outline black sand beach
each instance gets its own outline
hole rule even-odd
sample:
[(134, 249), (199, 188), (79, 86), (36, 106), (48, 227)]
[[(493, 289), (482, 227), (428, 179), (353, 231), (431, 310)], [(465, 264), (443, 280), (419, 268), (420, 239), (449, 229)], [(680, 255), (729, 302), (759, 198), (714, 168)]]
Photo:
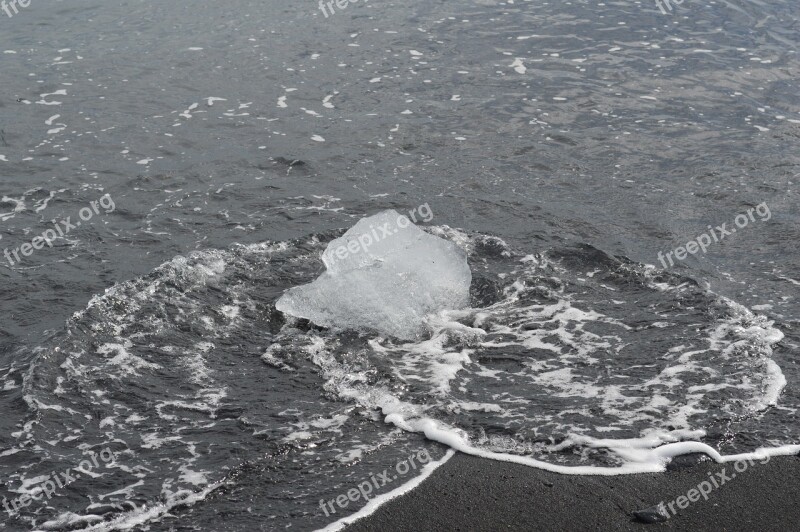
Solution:
[[(413, 491), (384, 505), (372, 515), (345, 528), (346, 532), (447, 530), (460, 531), (521, 530), (699, 530), (710, 531), (797, 530), (800, 517), (800, 483), (796, 481), (800, 468), (798, 457), (778, 457), (764, 464), (756, 462), (741, 473), (735, 473), (734, 463), (720, 464), (709, 461), (691, 465), (688, 458), (676, 461), (666, 473), (604, 477), (561, 475), (519, 465), (490, 461), (458, 453)], [(666, 522), (646, 524), (635, 519), (632, 513), (663, 502), (667, 504), (686, 494), (711, 474), (718, 478), (722, 471), (730, 480), (708, 494), (708, 501), (701, 498), (681, 510), (674, 504), (677, 513)]]
[[(446, 451), (444, 444), (482, 454), (501, 452), (569, 466), (640, 465), (676, 450), (706, 449), (690, 444), (652, 452), (659, 445), (699, 441), (732, 456), (766, 447), (800, 453), (800, 30), (798, 0), (738, 1), (551, 2), (546, 0), (347, 0), (0, 1), (0, 532), (232, 532), (320, 530), (377, 496), (405, 486), (408, 491), (350, 529), (383, 531), (518, 530), (800, 530), (796, 456), (754, 465), (717, 489), (708, 477), (735, 467), (683, 456), (665, 473), (610, 477), (565, 475), (463, 455), (455, 456), (413, 489), (407, 482)], [(678, 512), (666, 523), (640, 524), (632, 514), (663, 502)], [(702, 481), (709, 500), (688, 500)]]

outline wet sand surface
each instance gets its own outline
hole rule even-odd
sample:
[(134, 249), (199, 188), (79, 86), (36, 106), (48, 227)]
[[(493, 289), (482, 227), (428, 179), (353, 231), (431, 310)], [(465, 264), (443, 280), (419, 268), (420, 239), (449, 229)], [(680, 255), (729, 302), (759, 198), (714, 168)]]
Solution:
[[(614, 476), (610, 477), (562, 475), (514, 464), (496, 462), (459, 454), (434, 473), (415, 490), (384, 505), (369, 517), (360, 520), (345, 529), (349, 532), (381, 530), (405, 531), (436, 530), (470, 531), (477, 530), (709, 530), (792, 530), (797, 528), (800, 512), (797, 502), (800, 492), (797, 476), (800, 471), (800, 459), (793, 457), (774, 458), (764, 464), (757, 461), (738, 474), (733, 463), (719, 464), (709, 461), (692, 465), (686, 460), (674, 463), (666, 473)], [(633, 513), (664, 502), (666, 506), (672, 501), (677, 513), (665, 522), (646, 524), (634, 518)], [(712, 474), (720, 484), (722, 476), (731, 478), (696, 502), (689, 502), (685, 509), (679, 509), (677, 499), (707, 480)]]

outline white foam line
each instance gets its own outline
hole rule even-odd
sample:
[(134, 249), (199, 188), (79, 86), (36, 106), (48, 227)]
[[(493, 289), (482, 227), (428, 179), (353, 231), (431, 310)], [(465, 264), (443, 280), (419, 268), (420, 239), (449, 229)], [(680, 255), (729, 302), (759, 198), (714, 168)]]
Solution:
[(414, 489), (433, 473), (439, 467), (447, 462), (456, 453), (451, 448), (440, 461), (432, 462), (425, 465), (418, 476), (394, 490), (380, 495), (373, 499), (358, 512), (333, 523), (318, 531), (319, 532), (336, 532), (358, 520), (373, 514), (378, 508), (387, 502), (408, 492)]
[(753, 452), (734, 455), (722, 456), (720, 462), (724, 463), (740, 461), (741, 460), (762, 460), (768, 457), (785, 456), (790, 456), (800, 454), (800, 445), (784, 445), (784, 446), (768, 448), (761, 448)]
[(611, 450), (627, 459), (632, 461), (616, 467), (592, 466), (565, 466), (541, 461), (530, 457), (487, 451), (473, 447), (462, 437), (452, 431), (440, 428), (433, 419), (416, 420), (409, 422), (405, 420), (398, 414), (390, 414), (386, 420), (406, 430), (423, 433), (428, 439), (448, 445), (452, 449), (474, 456), (523, 465), (561, 474), (576, 475), (612, 476), (629, 474), (663, 472), (670, 461), (676, 456), (694, 453), (703, 453), (719, 463), (723, 463), (745, 459), (762, 459), (768, 456), (787, 456), (800, 454), (800, 445), (786, 445), (768, 448), (761, 448), (749, 453), (724, 456), (707, 444), (692, 441), (670, 443), (651, 449), (642, 449), (636, 445), (622, 445)]
[[(489, 451), (476, 448), (470, 445), (461, 437), (449, 431), (440, 429), (431, 419), (420, 422), (420, 428), (427, 438), (447, 445), (454, 449), (467, 454), (484, 458), (518, 464), (558, 473), (576, 475), (603, 475), (607, 476), (645, 472), (660, 472), (665, 470), (665, 464), (661, 463), (637, 464), (625, 464), (619, 467), (581, 466), (566, 466), (544, 462), (529, 457)], [(669, 447), (677, 444), (671, 444), (663, 447)]]

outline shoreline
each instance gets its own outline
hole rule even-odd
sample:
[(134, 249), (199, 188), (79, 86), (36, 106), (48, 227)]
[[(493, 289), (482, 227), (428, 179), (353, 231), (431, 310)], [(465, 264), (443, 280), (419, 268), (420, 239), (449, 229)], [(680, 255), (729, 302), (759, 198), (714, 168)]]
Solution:
[[(676, 458), (665, 472), (609, 476), (564, 475), (517, 464), (494, 461), (458, 453), (453, 458), (437, 469), (414, 489), (387, 502), (371, 514), (345, 527), (346, 532), (382, 530), (606, 530), (793, 530), (800, 521), (800, 483), (796, 479), (800, 472), (800, 456), (774, 457), (765, 462), (755, 460), (739, 473), (734, 463), (719, 463), (693, 455)], [(665, 509), (670, 502), (675, 513), (663, 522), (644, 523), (652, 514), (655, 506), (663, 502)], [(712, 486), (716, 478), (716, 485), (709, 492), (704, 482)], [(633, 514), (647, 509), (637, 518)], [(706, 496), (692, 492), (707, 491)]]

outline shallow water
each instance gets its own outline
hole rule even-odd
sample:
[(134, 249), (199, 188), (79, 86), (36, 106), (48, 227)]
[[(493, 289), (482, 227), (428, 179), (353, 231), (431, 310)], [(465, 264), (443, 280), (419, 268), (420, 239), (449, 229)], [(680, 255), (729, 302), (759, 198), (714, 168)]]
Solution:
[[(535, 458), (551, 465), (620, 467), (627, 459), (597, 439), (699, 439), (726, 455), (800, 441), (795, 416), (800, 401), (797, 356), (800, 340), (797, 143), (799, 128), (796, 6), (790, 1), (705, 4), (688, 0), (666, 16), (650, 3), (446, 2), (358, 3), (325, 18), (314, 3), (263, 1), (101, 4), (80, 0), (67, 4), (35, 1), (10, 18), (0, 13), (0, 237), (0, 248), (12, 250), (108, 194), (114, 204), (18, 263), (0, 257), (0, 497), (15, 499), (33, 486), (31, 479), (75, 468), (91, 452), (112, 449), (115, 464), (3, 519), (7, 530), (132, 527), (252, 530), (320, 528), (361, 503), (327, 517), (318, 506), (423, 449), (439, 459), (447, 448), (421, 433), (425, 420), (434, 420), (477, 450)], [(409, 344), (372, 335), (328, 331), (282, 317), (273, 307), (281, 292), (319, 276), (324, 246), (363, 216), (391, 207), (404, 212), (427, 202), (435, 213), (427, 229), (467, 249), (473, 276), (471, 308), (438, 318), (429, 339)], [(754, 215), (744, 228), (664, 271), (659, 256), (762, 204), (769, 205), (769, 220)]]

